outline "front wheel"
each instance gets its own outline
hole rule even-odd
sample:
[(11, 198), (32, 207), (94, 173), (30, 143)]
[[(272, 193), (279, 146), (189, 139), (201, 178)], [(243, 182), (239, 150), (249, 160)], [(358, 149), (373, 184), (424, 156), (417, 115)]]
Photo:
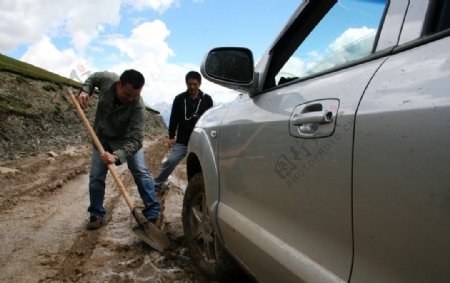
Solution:
[(196, 265), (205, 275), (214, 280), (222, 281), (226, 278), (233, 276), (238, 272), (238, 267), (225, 251), (224, 251), (215, 234), (211, 217), (207, 208), (203, 175), (198, 173), (190, 179), (184, 196), (182, 216), (183, 226), (186, 244), (189, 251)]

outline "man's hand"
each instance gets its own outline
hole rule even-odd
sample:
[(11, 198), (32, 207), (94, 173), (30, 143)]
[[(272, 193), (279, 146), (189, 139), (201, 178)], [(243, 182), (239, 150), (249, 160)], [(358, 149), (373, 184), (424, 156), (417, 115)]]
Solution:
[(89, 101), (89, 97), (88, 93), (87, 93), (83, 91), (81, 91), (77, 98), (80, 105), (82, 109), (85, 109), (88, 105)]
[(110, 164), (114, 164), (118, 159), (119, 158), (115, 155), (108, 152), (104, 152), (100, 157), (103, 163), (107, 165)]
[(176, 140), (174, 137), (173, 139), (169, 139), (168, 143), (168, 147), (171, 148), (175, 145)]

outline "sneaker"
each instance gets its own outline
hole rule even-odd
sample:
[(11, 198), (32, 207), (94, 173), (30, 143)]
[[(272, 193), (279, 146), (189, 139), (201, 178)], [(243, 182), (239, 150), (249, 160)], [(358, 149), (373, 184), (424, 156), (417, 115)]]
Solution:
[(100, 228), (104, 223), (104, 219), (98, 217), (93, 215), (91, 215), (87, 224), (86, 227), (89, 230), (94, 230)]

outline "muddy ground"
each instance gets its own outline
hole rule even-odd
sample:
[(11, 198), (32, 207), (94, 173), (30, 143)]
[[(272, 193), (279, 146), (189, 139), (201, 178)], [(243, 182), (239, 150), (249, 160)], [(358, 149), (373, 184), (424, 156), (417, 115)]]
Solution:
[[(208, 282), (194, 266), (184, 245), (181, 218), (182, 199), (186, 185), (185, 169), (183, 164), (179, 165), (169, 180), (169, 188), (160, 199), (163, 205), (161, 229), (166, 232), (172, 244), (166, 251), (161, 253), (151, 248), (137, 237), (131, 229), (136, 223), (112, 178), (108, 176), (105, 206), (108, 211), (107, 224), (98, 230), (89, 231), (84, 228), (87, 220), (88, 194), (87, 185), (91, 146), (86, 144), (78, 147), (69, 147), (64, 150), (39, 154), (16, 160), (0, 162), (0, 282)], [(153, 175), (157, 172), (161, 161), (167, 150), (166, 144), (161, 137), (146, 139), (146, 158)], [(136, 207), (143, 207), (135, 185), (125, 165), (116, 167)]]

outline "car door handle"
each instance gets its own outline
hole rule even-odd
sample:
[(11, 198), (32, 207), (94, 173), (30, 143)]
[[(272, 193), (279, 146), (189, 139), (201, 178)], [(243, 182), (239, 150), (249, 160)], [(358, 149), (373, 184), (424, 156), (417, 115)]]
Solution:
[(289, 131), (291, 136), (302, 138), (314, 138), (327, 137), (332, 135), (335, 129), (339, 106), (339, 100), (334, 98), (324, 99), (314, 101), (310, 101), (296, 106), (292, 111), (289, 121)]
[(331, 123), (333, 120), (333, 113), (330, 111), (316, 111), (312, 112), (299, 114), (293, 117), (292, 123), (296, 126), (300, 126), (306, 124), (314, 123), (323, 124)]

